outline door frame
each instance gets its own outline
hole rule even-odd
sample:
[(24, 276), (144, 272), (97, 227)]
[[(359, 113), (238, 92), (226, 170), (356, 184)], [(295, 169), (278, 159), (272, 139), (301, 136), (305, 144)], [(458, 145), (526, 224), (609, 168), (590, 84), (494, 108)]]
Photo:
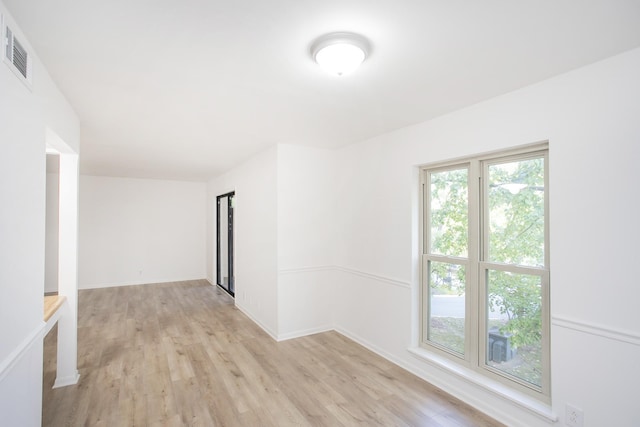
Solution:
[[(233, 297), (235, 296), (234, 269), (234, 247), (233, 243), (234, 233), (233, 208), (233, 199), (235, 195), (235, 190), (216, 197), (216, 240), (217, 244), (216, 249), (216, 282), (218, 286)], [(221, 275), (221, 253), (220, 249), (221, 243), (221, 228), (220, 207), (223, 198), (227, 198), (228, 234), (227, 232), (228, 256), (229, 287), (228, 289), (224, 287)]]

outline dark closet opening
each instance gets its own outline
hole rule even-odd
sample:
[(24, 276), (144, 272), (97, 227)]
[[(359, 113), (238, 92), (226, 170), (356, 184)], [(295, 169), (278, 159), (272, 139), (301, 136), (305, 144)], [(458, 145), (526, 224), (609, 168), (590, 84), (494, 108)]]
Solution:
[(235, 192), (230, 192), (217, 197), (216, 217), (217, 219), (216, 225), (217, 237), (217, 284), (232, 296), (235, 296), (234, 275), (234, 250), (233, 240), (234, 232), (233, 228), (234, 224), (233, 217), (234, 203), (233, 203)]

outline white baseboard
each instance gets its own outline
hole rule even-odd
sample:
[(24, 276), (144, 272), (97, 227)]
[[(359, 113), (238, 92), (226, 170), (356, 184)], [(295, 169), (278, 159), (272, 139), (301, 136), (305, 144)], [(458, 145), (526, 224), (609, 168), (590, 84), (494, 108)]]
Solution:
[(196, 278), (189, 278), (167, 279), (149, 279), (134, 281), (117, 282), (96, 284), (81, 284), (78, 288), (79, 290), (94, 289), (109, 288), (113, 287), (130, 286), (134, 286), (152, 284), (160, 284), (178, 282), (192, 281), (201, 280), (209, 280), (200, 276)]
[[(484, 400), (481, 396), (464, 389), (455, 386), (434, 374), (398, 358), (359, 336), (343, 328), (337, 327), (334, 330), (391, 362), (457, 398), (472, 406), (478, 410), (512, 427), (528, 427), (522, 421), (507, 413), (496, 408)], [(557, 416), (551, 412), (545, 413), (541, 411), (533, 411), (529, 408), (521, 408), (536, 416), (544, 423), (550, 425), (557, 421)], [(509, 405), (518, 405), (507, 398), (504, 402)], [(437, 365), (433, 367), (444, 372), (445, 370)], [(447, 372), (446, 375), (453, 375)]]
[(236, 302), (235, 307), (245, 315), (268, 334), (268, 335), (276, 341), (278, 341), (278, 337), (277, 334), (261, 322), (254, 317), (249, 311), (240, 305), (239, 305), (237, 301)]
[(328, 332), (334, 330), (333, 326), (329, 325), (325, 325), (323, 326), (315, 327), (304, 330), (294, 331), (287, 333), (283, 334), (279, 334), (277, 340), (278, 342), (298, 338), (305, 336), (311, 335), (324, 332)]

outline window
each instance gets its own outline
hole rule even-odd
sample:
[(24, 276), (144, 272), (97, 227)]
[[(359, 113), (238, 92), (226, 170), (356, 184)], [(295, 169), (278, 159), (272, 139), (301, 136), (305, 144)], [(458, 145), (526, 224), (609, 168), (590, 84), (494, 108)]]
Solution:
[(549, 402), (549, 311), (548, 150), (546, 144), (533, 147), (427, 167), (422, 170), (424, 214), (421, 345), (458, 361), (468, 367), (545, 401)]

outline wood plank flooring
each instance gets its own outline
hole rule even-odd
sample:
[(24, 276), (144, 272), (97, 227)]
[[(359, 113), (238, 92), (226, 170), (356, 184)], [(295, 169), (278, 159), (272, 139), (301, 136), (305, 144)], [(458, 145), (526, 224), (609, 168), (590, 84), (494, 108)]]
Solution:
[(78, 385), (54, 389), (57, 326), (45, 338), (43, 393), (43, 426), (341, 426), (364, 425), (390, 426), (491, 427), (502, 425), (334, 331), (277, 343), (233, 306), (233, 301), (227, 294), (203, 281), (183, 282), (79, 291), (78, 363), (81, 376)]

